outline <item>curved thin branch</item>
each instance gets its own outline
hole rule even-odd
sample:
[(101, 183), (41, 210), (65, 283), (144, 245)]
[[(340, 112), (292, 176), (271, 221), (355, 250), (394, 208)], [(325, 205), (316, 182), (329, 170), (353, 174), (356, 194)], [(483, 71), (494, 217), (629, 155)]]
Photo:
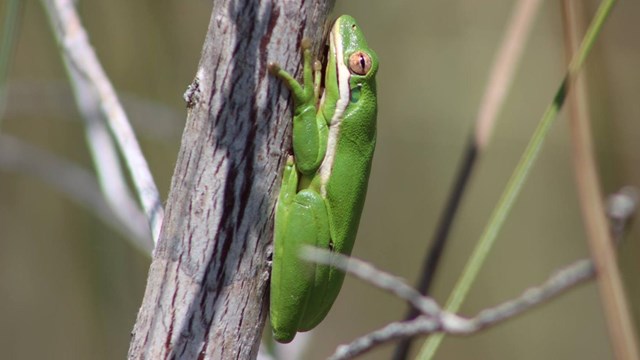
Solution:
[[(108, 79), (95, 53), (88, 40), (88, 36), (83, 27), (72, 0), (42, 0), (50, 21), (61, 51), (65, 66), (71, 77), (78, 105), (82, 113), (89, 119), (93, 118), (93, 112), (99, 112), (105, 120), (124, 158), (149, 224), (154, 242), (158, 239), (164, 211), (158, 190), (126, 115), (111, 84)], [(115, 176), (119, 174), (109, 174)]]
[[(609, 332), (609, 336), (616, 359), (633, 360), (640, 359), (636, 333), (619, 270), (611, 232), (606, 215), (593, 147), (585, 76), (579, 75), (576, 82), (576, 89), (568, 97), (570, 114), (569, 120), (573, 150), (573, 160), (579, 200), (591, 255), (598, 270), (599, 277), (598, 282), (603, 309)], [(567, 58), (577, 55), (582, 30), (579, 18), (581, 10), (580, 2), (565, 0), (563, 4), (564, 23)]]
[[(469, 138), (446, 201), (435, 227), (427, 254), (424, 260), (417, 287), (421, 294), (429, 294), (435, 276), (460, 204), (473, 173), (478, 160), (487, 146), (511, 84), (534, 20), (538, 12), (541, 0), (519, 0), (514, 7), (498, 51), (495, 56), (487, 84), (476, 116), (474, 133)], [(393, 360), (406, 360), (413, 339), (406, 339), (398, 344), (394, 353)], [(414, 319), (419, 313), (414, 309), (410, 307), (404, 320)]]

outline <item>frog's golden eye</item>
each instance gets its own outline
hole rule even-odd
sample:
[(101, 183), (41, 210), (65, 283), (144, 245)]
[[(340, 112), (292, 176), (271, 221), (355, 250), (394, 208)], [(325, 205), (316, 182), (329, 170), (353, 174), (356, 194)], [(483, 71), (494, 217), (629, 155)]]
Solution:
[(366, 75), (372, 67), (372, 61), (370, 56), (366, 52), (358, 51), (350, 55), (349, 60), (349, 69), (353, 74), (362, 75)]

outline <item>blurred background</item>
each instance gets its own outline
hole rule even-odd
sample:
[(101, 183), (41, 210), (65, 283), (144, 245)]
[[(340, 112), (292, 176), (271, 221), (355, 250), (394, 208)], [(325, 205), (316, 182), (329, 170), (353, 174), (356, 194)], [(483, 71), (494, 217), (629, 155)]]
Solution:
[[(495, 52), (499, 45), (514, 2), (503, 0), (480, 1), (354, 0), (337, 2), (335, 14), (348, 13), (357, 19), (380, 58), (378, 144), (368, 195), (354, 255), (414, 283), (476, 115)], [(83, 208), (35, 177), (0, 167), (0, 349), (6, 359), (117, 359), (126, 357), (130, 335), (145, 287), (149, 258)], [(83, 0), (77, 6), (104, 67), (129, 112), (162, 196), (166, 199), (186, 113), (182, 95), (195, 73), (211, 9), (211, 1)], [(538, 161), (461, 313), (470, 315), (520, 294), (525, 288), (542, 282), (556, 269), (589, 255), (576, 195), (567, 122), (564, 115), (558, 119)], [(560, 2), (543, 3), (490, 146), (480, 162), (462, 206), (434, 288), (435, 298), (444, 302), (533, 130), (565, 74)], [(9, 94), (1, 131), (91, 170), (92, 166), (81, 122), (50, 28), (39, 1), (26, 1), (9, 79)], [(639, 186), (640, 47), (636, 36), (640, 31), (640, 2), (619, 2), (587, 63), (595, 135), (604, 191), (610, 194), (625, 185)], [(612, 359), (596, 285), (592, 282), (507, 323), (470, 337), (446, 339), (437, 359)], [(405, 303), (362, 282), (348, 278), (329, 317), (313, 331), (305, 359), (325, 359), (337, 346), (404, 316)], [(640, 228), (632, 228), (619, 250), (619, 258), (636, 321), (639, 308)], [(388, 345), (366, 355), (365, 359), (389, 359), (393, 348)], [(589, 19), (599, 2), (585, 1)], [(5, 1), (0, 2), (0, 19), (4, 19)]]

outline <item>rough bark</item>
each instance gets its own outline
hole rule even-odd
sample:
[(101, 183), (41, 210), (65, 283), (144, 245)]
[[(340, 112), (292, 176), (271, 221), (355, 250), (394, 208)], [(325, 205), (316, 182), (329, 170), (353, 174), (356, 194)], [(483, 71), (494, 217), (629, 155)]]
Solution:
[(275, 61), (288, 70), (300, 69), (300, 43), (303, 37), (309, 37), (318, 45), (331, 1), (277, 1), (215, 0), (196, 78), (185, 95), (189, 111), (171, 187), (159, 242), (154, 254), (144, 297), (133, 332), (129, 353), (129, 359), (246, 359), (255, 358), (268, 308), (269, 261), (272, 237), (273, 210), (279, 186), (281, 170), (290, 147), (289, 139), (291, 116), (288, 90), (267, 72), (267, 63)]

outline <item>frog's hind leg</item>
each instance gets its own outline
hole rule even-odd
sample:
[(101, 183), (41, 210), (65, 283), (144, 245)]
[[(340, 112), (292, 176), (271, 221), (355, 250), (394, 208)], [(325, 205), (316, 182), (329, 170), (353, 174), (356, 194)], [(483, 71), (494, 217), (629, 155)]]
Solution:
[(288, 342), (292, 340), (307, 316), (306, 312), (315, 310), (308, 307), (309, 302), (317, 281), (316, 265), (302, 260), (299, 255), (302, 245), (319, 246), (330, 243), (329, 224), (325, 203), (321, 196), (315, 191), (308, 189), (295, 193), (298, 182), (298, 175), (292, 162), (288, 162), (284, 174), (283, 183), (277, 206), (276, 214), (273, 263), (271, 279), (271, 296), (270, 315), (275, 339), (280, 342)]

